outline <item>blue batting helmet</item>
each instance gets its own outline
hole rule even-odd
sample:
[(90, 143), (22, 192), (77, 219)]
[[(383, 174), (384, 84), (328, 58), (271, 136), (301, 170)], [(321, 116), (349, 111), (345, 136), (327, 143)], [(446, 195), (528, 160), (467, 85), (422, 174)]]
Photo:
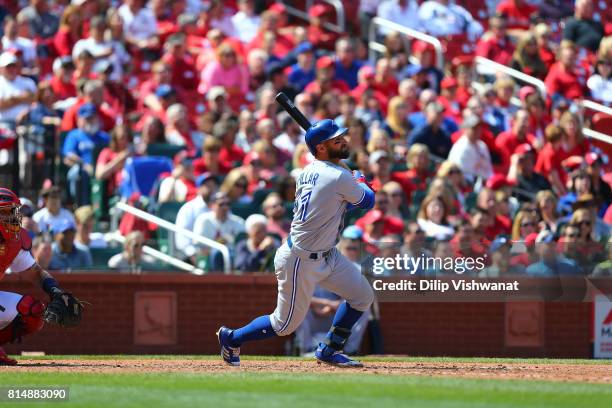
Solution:
[(321, 143), (328, 140), (344, 135), (348, 130), (347, 128), (339, 127), (332, 119), (324, 119), (313, 124), (307, 131), (305, 135), (305, 140), (308, 147), (312, 154), (314, 155), (316, 151), (316, 146)]

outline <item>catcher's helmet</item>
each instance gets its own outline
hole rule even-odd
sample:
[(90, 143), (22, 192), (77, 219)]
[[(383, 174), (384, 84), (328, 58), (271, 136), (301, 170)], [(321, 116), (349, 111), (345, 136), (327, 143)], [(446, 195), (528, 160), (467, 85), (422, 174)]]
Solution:
[(19, 213), (19, 209), (21, 205), (21, 201), (14, 192), (6, 188), (0, 188), (0, 210), (9, 209), (11, 211), (3, 211), (0, 215), (0, 224), (5, 224), (20, 225), (21, 221), (21, 214)]
[(307, 131), (305, 135), (305, 140), (310, 152), (314, 155), (316, 151), (316, 146), (321, 143), (328, 140), (344, 135), (348, 130), (347, 128), (339, 127), (332, 119), (324, 119), (313, 124)]

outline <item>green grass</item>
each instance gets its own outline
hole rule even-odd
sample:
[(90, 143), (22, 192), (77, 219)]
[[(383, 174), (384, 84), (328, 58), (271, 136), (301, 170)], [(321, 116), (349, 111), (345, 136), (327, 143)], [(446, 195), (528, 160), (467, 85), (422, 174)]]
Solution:
[[(408, 362), (449, 363), (454, 362), (500, 364), (567, 364), (598, 365), (607, 364), (612, 365), (612, 360), (577, 359), (515, 358), (460, 357), (414, 357), (392, 356), (367, 356), (358, 358), (364, 362)], [(48, 360), (53, 361), (54, 359), (69, 360), (119, 360), (142, 359), (163, 359), (171, 360), (182, 359), (205, 360), (219, 360), (219, 355), (130, 355), (122, 354), (120, 355), (56, 355), (34, 356), (23, 357), (19, 356), (12, 356), (19, 359), (38, 360)], [(252, 360), (271, 361), (294, 360), (299, 359), (295, 357), (275, 356), (257, 356), (241, 355), (242, 361)], [(306, 360), (312, 360), (309, 358), (303, 358)]]
[[(389, 407), (500, 407), (573, 407), (609, 407), (612, 399), (612, 387), (607, 385), (534, 381), (465, 379), (438, 377), (382, 375), (357, 373), (336, 373), (324, 372), (315, 374), (254, 372), (229, 369), (221, 374), (156, 373), (146, 374), (110, 374), (54, 372), (3, 372), (0, 367), (0, 387), (13, 386), (70, 386), (70, 402), (50, 404), (59, 408), (78, 407), (96, 408), (116, 407), (231, 407), (249, 408), (254, 407), (281, 408), (320, 407), (380, 408)], [(452, 361), (501, 362), (558, 363), (566, 360), (457, 359), (371, 358), (365, 360), (447, 362)], [(0, 403), (0, 407), (39, 407), (49, 404), (33, 403)], [(97, 359), (130, 358), (130, 356), (70, 356), (76, 358)], [(177, 358), (177, 356), (150, 356), (154, 358)], [(196, 356), (204, 360), (212, 357)]]

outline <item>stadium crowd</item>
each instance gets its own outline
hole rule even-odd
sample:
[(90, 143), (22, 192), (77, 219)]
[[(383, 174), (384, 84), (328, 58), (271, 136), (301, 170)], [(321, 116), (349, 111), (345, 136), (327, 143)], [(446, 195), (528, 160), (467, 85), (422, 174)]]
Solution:
[[(234, 271), (272, 271), (274, 252), (288, 236), (299, 170), (313, 160), (298, 125), (275, 103), (274, 95), (285, 91), (312, 122), (328, 117), (349, 128), (350, 166), (366, 174), (377, 191), (374, 210), (348, 212), (340, 247), (356, 263), (366, 255), (463, 257), (487, 255), (487, 266), (479, 276), (575, 274), (612, 275), (612, 246), (609, 241), (612, 212), (608, 157), (582, 133), (595, 120), (579, 107), (582, 98), (612, 105), (612, 7), (607, 2), (553, 0), (472, 2), (396, 0), (346, 1), (347, 33), (328, 31), (326, 24), (335, 21), (335, 11), (326, 3), (317, 3), (308, 10), (309, 22), (291, 19), (284, 4), (268, 1), (138, 0), (6, 1), (0, 8), (3, 28), (0, 59), (0, 148), (12, 149), (11, 130), (21, 136), (28, 160), (58, 154), (59, 182), (44, 171), (35, 177), (41, 195), (23, 200), (24, 225), (34, 236), (34, 254), (42, 266), (51, 270), (74, 270), (100, 267), (92, 253), (107, 253), (101, 264), (126, 273), (154, 269), (156, 261), (141, 252), (144, 244), (160, 248), (169, 241), (167, 233), (126, 213), (117, 228), (126, 238), (124, 247), (109, 253), (102, 226), (109, 223), (108, 205), (114, 196), (231, 248)], [(446, 47), (446, 64), (440, 70), (433, 47), (383, 27), (377, 33), (386, 50), (374, 61), (368, 60), (367, 35), (374, 15), (438, 37)], [(173, 256), (211, 271), (223, 269), (221, 255), (177, 233)], [(474, 59), (477, 54), (545, 81), (547, 94), (503, 74), (478, 72)], [(467, 3), (482, 5), (481, 13), (471, 14)], [(423, 270), (418, 273), (453, 273)]]

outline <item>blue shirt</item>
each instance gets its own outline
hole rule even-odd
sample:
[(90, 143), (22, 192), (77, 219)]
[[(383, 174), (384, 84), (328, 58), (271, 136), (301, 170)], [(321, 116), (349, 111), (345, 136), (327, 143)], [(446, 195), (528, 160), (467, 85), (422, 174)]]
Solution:
[(84, 268), (91, 267), (93, 263), (89, 250), (85, 250), (79, 249), (74, 245), (71, 253), (62, 253), (58, 245), (55, 241), (52, 245), (52, 257), (49, 266), (49, 270), (61, 270), (65, 271), (72, 270), (77, 270), (80, 268)]
[(288, 75), (288, 81), (300, 91), (301, 91), (311, 82), (316, 79), (316, 75), (314, 65), (311, 69), (306, 71), (296, 63), (291, 67), (291, 71)]
[[(410, 124), (412, 129), (416, 129), (421, 127), (427, 124), (426, 118), (424, 113), (419, 111), (420, 112), (415, 112), (408, 115), (408, 120)], [(440, 126), (447, 134), (451, 135), (459, 129), (459, 128), (454, 120), (448, 117), (444, 117)]]
[(526, 270), (527, 274), (534, 277), (552, 277), (562, 275), (581, 275), (583, 270), (572, 260), (558, 256), (553, 263), (542, 261), (529, 265)]
[(335, 79), (344, 80), (352, 90), (358, 85), (358, 72), (364, 65), (363, 61), (354, 60), (351, 65), (347, 68), (339, 61), (335, 61)]
[(73, 154), (79, 157), (84, 162), (82, 163), (93, 165), (94, 156), (93, 155), (94, 150), (97, 146), (104, 147), (108, 145), (110, 141), (109, 135), (103, 131), (99, 131), (92, 135), (86, 133), (82, 130), (77, 128), (69, 132), (65, 140), (62, 152), (63, 157)]
[(420, 143), (426, 145), (429, 149), (431, 154), (443, 159), (447, 158), (453, 144), (448, 133), (441, 127), (436, 131), (433, 130), (432, 126), (426, 123), (425, 125), (412, 131), (408, 139), (409, 147), (416, 143)]

